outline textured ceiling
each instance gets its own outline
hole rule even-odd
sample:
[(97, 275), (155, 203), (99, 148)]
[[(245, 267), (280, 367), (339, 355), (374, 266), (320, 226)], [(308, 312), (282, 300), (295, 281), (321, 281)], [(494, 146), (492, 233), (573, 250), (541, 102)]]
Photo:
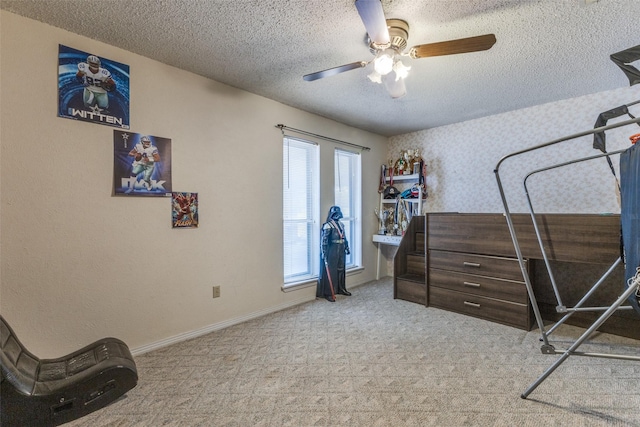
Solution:
[(2, 9), (59, 27), (265, 97), (353, 126), (389, 136), (420, 130), (629, 85), (628, 80), (609, 58), (610, 54), (638, 45), (640, 0), (382, 0), (386, 18), (404, 18), (410, 25), (409, 46), (491, 33), (496, 34), (497, 42), (489, 51), (403, 61), (412, 68), (406, 82), (407, 96), (392, 100), (382, 87), (366, 79), (372, 65), (312, 82), (302, 81), (302, 75), (357, 61), (368, 61), (373, 58), (365, 42), (365, 30), (352, 0), (0, 0)]

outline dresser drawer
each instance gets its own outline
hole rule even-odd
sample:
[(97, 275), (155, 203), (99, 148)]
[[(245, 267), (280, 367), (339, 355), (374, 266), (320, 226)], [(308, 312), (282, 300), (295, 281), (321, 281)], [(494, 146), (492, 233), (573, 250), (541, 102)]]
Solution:
[(528, 304), (522, 304), (496, 299), (430, 286), (429, 289), (429, 305), (435, 307), (453, 311), (463, 314), (490, 320), (524, 329), (529, 330), (531, 325), (530, 310)]
[(523, 276), (517, 259), (513, 258), (479, 255), (455, 252), (432, 250), (429, 253), (429, 260), (428, 267), (444, 270), (448, 270), (471, 274), (494, 277), (504, 279), (518, 281), (523, 281)]
[(490, 277), (436, 269), (429, 269), (429, 285), (467, 293), (470, 294), (505, 300), (522, 304), (528, 304), (528, 295), (524, 282), (520, 282)]
[(426, 284), (424, 281), (420, 282), (396, 278), (395, 294), (395, 298), (417, 303), (424, 305), (426, 302)]

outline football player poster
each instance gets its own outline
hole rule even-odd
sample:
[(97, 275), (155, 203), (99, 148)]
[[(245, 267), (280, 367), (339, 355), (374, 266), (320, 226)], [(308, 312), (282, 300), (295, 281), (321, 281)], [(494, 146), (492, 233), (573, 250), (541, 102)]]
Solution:
[(129, 105), (129, 66), (124, 64), (59, 44), (58, 75), (58, 116), (78, 120), (101, 124), (126, 129), (130, 128)]
[(198, 214), (198, 197), (197, 193), (183, 192), (172, 192), (172, 224), (173, 228), (197, 228), (199, 223)]
[(172, 187), (171, 172), (171, 139), (118, 130), (114, 130), (114, 195), (119, 196), (171, 196)]

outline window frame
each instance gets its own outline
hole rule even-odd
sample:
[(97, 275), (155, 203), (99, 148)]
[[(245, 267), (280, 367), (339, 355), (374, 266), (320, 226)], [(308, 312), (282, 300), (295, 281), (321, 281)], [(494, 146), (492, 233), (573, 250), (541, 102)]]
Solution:
[[(311, 141), (284, 135), (283, 140), (283, 207), (282, 211), (283, 217), (283, 283), (285, 288), (304, 282), (308, 282), (317, 279), (319, 268), (320, 205), (320, 150), (318, 144)], [(311, 181), (306, 187), (308, 191), (306, 203), (307, 214), (305, 218), (286, 218), (287, 200), (286, 192), (291, 182), (291, 165), (290, 150), (292, 146), (305, 149), (307, 155), (311, 154), (302, 170), (310, 174), (304, 178)], [(293, 273), (287, 274), (286, 264), (288, 258), (300, 253), (287, 246), (287, 233), (292, 224), (306, 224), (306, 271), (299, 273)]]
[[(360, 152), (356, 152), (340, 148), (334, 148), (334, 204), (341, 207), (343, 214), (342, 222), (349, 234), (347, 237), (351, 254), (346, 256), (345, 265), (346, 270), (360, 268), (362, 264), (362, 179), (362, 157)], [(339, 194), (345, 186), (343, 185), (345, 177), (348, 181), (347, 187), (349, 191), (348, 206), (341, 206), (345, 204)], [(341, 172), (344, 166), (340, 159), (348, 159), (348, 175), (344, 176)]]

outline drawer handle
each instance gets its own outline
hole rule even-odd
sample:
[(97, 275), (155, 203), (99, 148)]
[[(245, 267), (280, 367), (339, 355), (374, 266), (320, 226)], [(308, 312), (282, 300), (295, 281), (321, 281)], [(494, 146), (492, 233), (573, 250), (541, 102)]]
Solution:
[(475, 303), (466, 301), (464, 301), (464, 305), (470, 306), (476, 308), (480, 308), (480, 304)]
[(482, 286), (478, 283), (468, 282), (464, 281), (466, 282), (463, 282), (464, 286), (472, 287), (476, 288), (480, 288)]
[(481, 265), (478, 263), (467, 262), (463, 262), (463, 265), (468, 267), (472, 267), (479, 268)]

